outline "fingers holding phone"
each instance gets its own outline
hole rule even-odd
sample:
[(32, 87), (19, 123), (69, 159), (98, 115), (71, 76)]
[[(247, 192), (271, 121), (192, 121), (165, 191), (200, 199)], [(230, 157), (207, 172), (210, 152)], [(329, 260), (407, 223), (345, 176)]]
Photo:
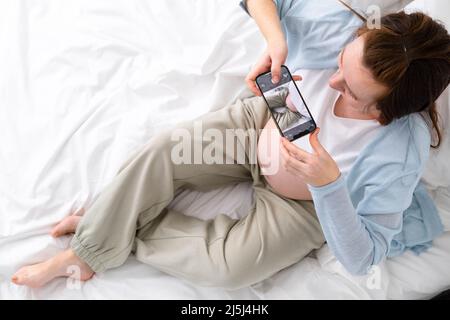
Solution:
[(260, 96), (262, 95), (255, 82), (257, 76), (262, 73), (266, 72), (270, 70), (271, 62), (270, 55), (266, 51), (253, 67), (247, 76), (245, 80), (248, 87), (256, 96)]
[(269, 45), (264, 53), (253, 67), (247, 76), (246, 81), (247, 85), (252, 92), (257, 96), (261, 96), (261, 93), (256, 84), (256, 77), (263, 73), (270, 71), (272, 75), (272, 83), (278, 83), (281, 78), (281, 67), (285, 62), (287, 58), (288, 52), (287, 46), (285, 42), (281, 42), (283, 43), (277, 44)]

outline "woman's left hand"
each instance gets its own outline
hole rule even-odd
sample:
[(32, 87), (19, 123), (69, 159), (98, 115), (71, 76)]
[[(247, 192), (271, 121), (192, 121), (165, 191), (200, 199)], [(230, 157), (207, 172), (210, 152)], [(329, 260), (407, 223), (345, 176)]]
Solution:
[(298, 147), (282, 136), (281, 150), (282, 154), (282, 164), (287, 171), (297, 176), (306, 183), (314, 187), (320, 187), (331, 183), (337, 180), (341, 173), (335, 161), (320, 143), (318, 137), (319, 129), (317, 128), (309, 137), (311, 145), (314, 151), (312, 154)]

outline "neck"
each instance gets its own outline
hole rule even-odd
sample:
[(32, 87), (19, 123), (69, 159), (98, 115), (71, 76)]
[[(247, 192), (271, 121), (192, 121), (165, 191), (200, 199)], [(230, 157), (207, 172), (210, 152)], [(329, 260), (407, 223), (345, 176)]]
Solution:
[(334, 110), (335, 115), (339, 117), (352, 119), (363, 120), (376, 120), (377, 118), (378, 117), (371, 113), (364, 113), (359, 109), (350, 107), (346, 107), (346, 104), (341, 94), (336, 102)]

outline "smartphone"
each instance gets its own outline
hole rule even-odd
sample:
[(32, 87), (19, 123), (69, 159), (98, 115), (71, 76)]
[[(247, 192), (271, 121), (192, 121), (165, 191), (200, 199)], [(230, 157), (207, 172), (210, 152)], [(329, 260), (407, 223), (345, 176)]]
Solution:
[(272, 82), (272, 76), (271, 72), (263, 73), (256, 78), (256, 83), (260, 90), (265, 100), (273, 118), (282, 136), (292, 141), (311, 133), (315, 130), (317, 126), (307, 106), (305, 101), (292, 76), (289, 70), (286, 66), (282, 65), (280, 81), (274, 85)]

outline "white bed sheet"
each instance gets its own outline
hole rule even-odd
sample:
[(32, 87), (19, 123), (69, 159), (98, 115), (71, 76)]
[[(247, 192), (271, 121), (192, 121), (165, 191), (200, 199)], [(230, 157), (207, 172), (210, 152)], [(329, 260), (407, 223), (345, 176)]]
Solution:
[[(184, 1), (74, 0), (6, 0), (0, 2), (0, 283), (0, 299), (98, 299), (102, 298), (141, 299), (344, 299), (427, 298), (450, 286), (450, 232), (437, 239), (433, 248), (418, 257), (408, 253), (401, 257), (387, 261), (375, 274), (364, 277), (353, 277), (347, 274), (325, 246), (317, 254), (317, 258), (309, 257), (269, 279), (251, 287), (235, 291), (199, 287), (169, 276), (130, 258), (122, 267), (98, 275), (78, 288), (65, 279), (57, 279), (42, 289), (30, 289), (16, 286), (9, 281), (10, 276), (21, 266), (42, 261), (67, 247), (70, 238), (52, 239), (48, 234), (52, 226), (73, 210), (82, 206), (89, 206), (102, 189), (114, 176), (121, 164), (156, 132), (174, 125), (178, 121), (192, 118), (250, 95), (243, 81), (251, 65), (263, 50), (264, 42), (255, 25), (237, 5), (238, 1), (220, 0), (211, 1), (195, 0)], [(204, 193), (185, 191), (171, 204), (185, 213), (207, 218), (219, 211), (237, 217), (242, 216), (251, 204), (252, 191), (248, 183)], [(447, 185), (431, 186), (443, 216), (450, 217), (450, 192)]]

